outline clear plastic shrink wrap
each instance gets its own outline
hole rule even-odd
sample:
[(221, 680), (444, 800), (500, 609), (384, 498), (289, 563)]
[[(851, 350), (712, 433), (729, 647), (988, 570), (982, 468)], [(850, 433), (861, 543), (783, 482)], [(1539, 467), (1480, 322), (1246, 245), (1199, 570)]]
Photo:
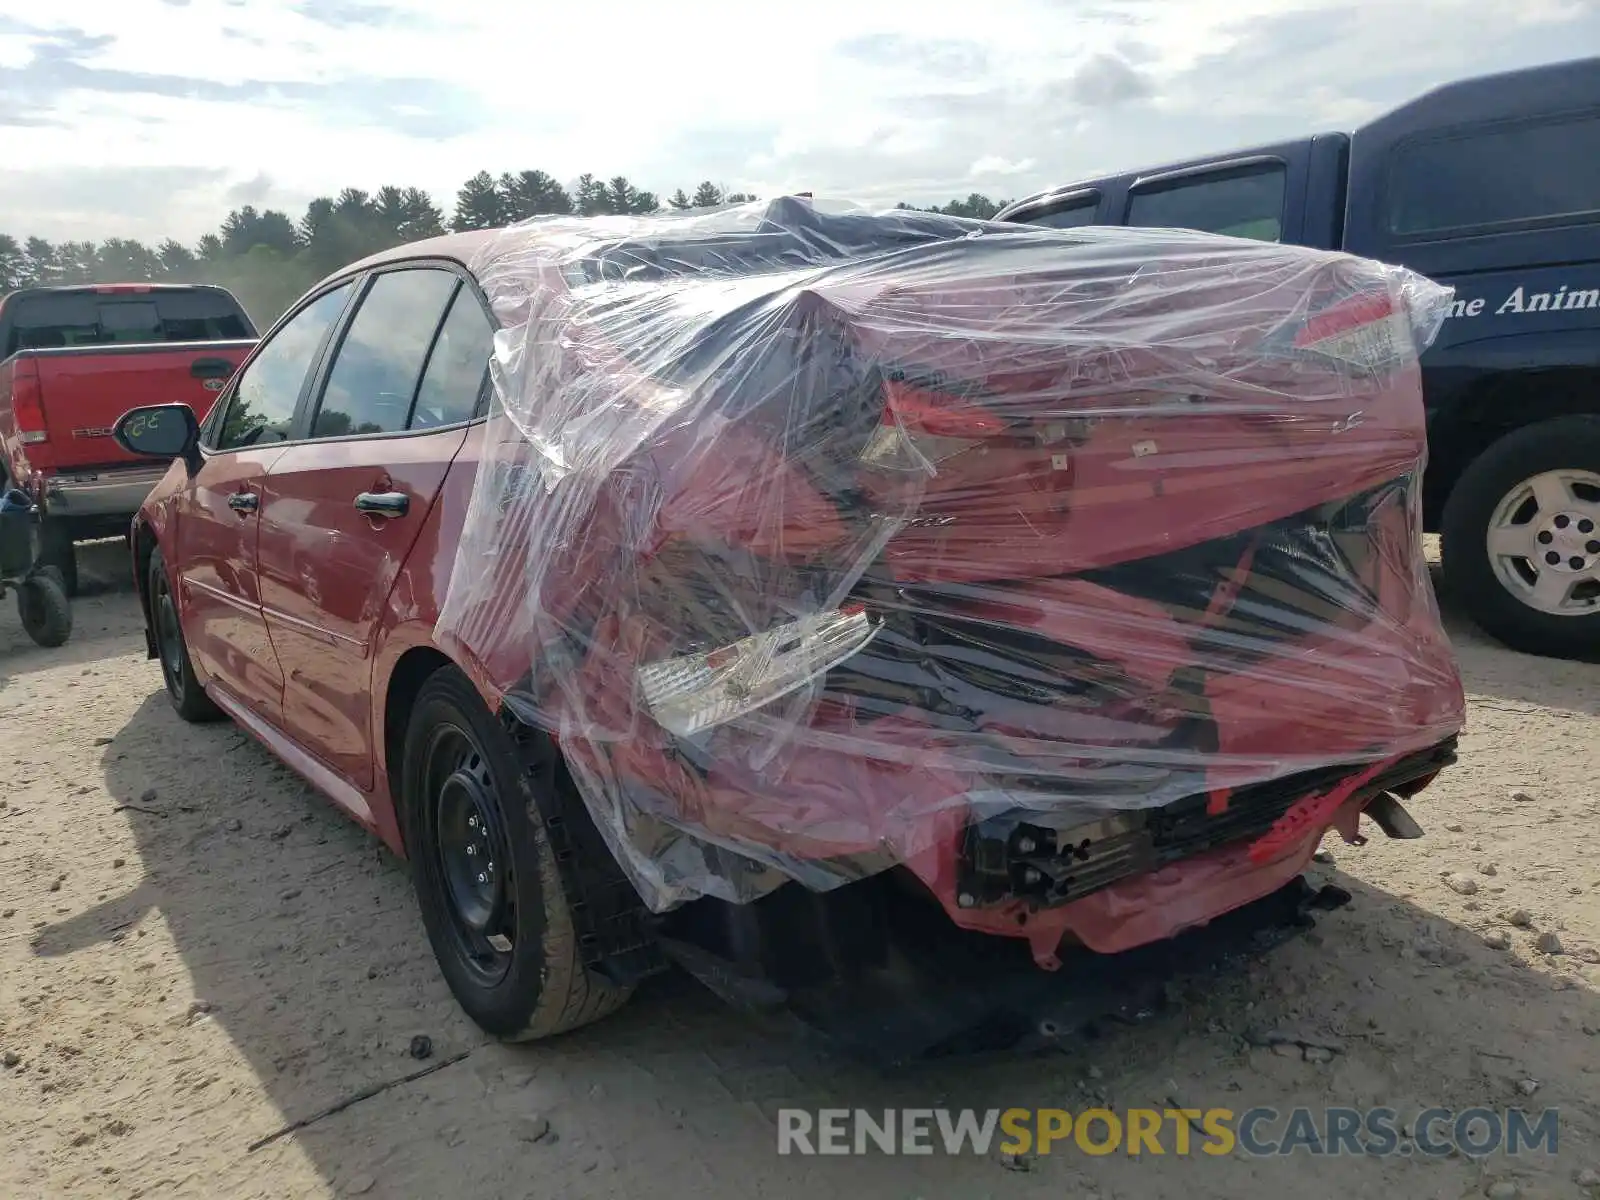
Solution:
[(817, 891), (902, 864), (932, 885), (970, 822), (1015, 809), (1047, 814), (1058, 828), (1335, 766), (1350, 774), (1452, 737), (1463, 723), (1463, 694), (1422, 559), (1418, 491), (1426, 451), (1418, 356), (1439, 331), (1451, 292), (1414, 274), (1348, 255), (1167, 230), (1041, 230), (905, 210), (871, 213), (788, 198), (696, 215), (532, 221), (492, 237), (473, 265), (501, 324), (491, 368), (496, 401), (437, 635), (483, 664), (518, 717), (554, 733), (586, 805), (647, 904), (659, 912), (701, 895), (748, 901), (792, 878)]

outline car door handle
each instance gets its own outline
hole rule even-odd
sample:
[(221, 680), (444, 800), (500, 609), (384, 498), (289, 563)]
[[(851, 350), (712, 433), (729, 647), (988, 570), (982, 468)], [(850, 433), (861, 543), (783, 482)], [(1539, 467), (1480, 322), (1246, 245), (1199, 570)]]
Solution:
[(244, 513), (257, 511), (259, 504), (259, 497), (254, 493), (242, 492), (230, 495), (227, 502), (229, 507), (237, 512)]
[(408, 512), (409, 498), (405, 493), (395, 492), (362, 492), (355, 499), (355, 506), (358, 511), (372, 515), (386, 517), (404, 516)]

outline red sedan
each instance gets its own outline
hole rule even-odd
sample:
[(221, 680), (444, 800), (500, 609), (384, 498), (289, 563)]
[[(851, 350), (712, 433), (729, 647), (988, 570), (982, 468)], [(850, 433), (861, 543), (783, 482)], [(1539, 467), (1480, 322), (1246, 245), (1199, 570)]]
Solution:
[(1425, 441), (1416, 356), (1448, 292), (1358, 258), (1162, 231), (1046, 231), (919, 214), (831, 216), (793, 198), (715, 219), (650, 219), (625, 227), (564, 220), (403, 246), (347, 268), (316, 287), (265, 336), (203, 425), (178, 404), (128, 412), (116, 435), (128, 450), (176, 459), (135, 520), (133, 548), (150, 649), (185, 720), (229, 716), (412, 864), (422, 915), (444, 974), (469, 1015), (504, 1038), (548, 1035), (610, 1012), (640, 979), (673, 959), (729, 997), (828, 1024), (844, 1012), (865, 1043), (914, 1026), (919, 1050), (984, 1026), (986, 1042), (1061, 1034), (1043, 979), (1070, 977), (1289, 893), (1328, 828), (1356, 841), (1363, 812), (1393, 837), (1421, 835), (1400, 803), (1452, 759), (1463, 696), (1421, 559), (1415, 494)]

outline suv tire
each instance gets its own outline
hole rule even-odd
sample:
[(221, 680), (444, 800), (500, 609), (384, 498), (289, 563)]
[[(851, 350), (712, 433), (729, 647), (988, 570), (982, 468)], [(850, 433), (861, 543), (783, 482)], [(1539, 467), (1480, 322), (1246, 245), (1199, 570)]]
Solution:
[[(1537, 584), (1567, 584), (1578, 601), (1600, 591), (1600, 417), (1581, 415), (1550, 420), (1520, 429), (1497, 441), (1467, 467), (1454, 485), (1444, 509), (1441, 531), (1443, 573), (1449, 592), (1479, 626), (1511, 648), (1533, 654), (1562, 658), (1600, 658), (1600, 593), (1586, 611), (1561, 614), (1534, 592)], [(1565, 496), (1559, 503), (1548, 503), (1534, 494), (1535, 487), (1546, 495)], [(1499, 536), (1508, 550), (1491, 555), (1491, 540)]]

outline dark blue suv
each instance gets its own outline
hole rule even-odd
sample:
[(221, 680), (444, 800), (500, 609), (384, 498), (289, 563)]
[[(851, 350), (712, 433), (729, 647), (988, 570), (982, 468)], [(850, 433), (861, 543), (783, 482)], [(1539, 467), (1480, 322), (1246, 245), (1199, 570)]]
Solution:
[(1426, 528), (1440, 534), (1446, 585), (1479, 624), (1513, 648), (1560, 657), (1600, 657), (1600, 57), (1464, 80), (1432, 91), (1350, 133), (1333, 133), (1076, 183), (1013, 203), (997, 219), (1060, 227), (1094, 224), (1179, 227), (1346, 251), (1408, 266), (1457, 289), (1451, 317), (1423, 362), (1429, 425), (1429, 462), (1423, 486)]

